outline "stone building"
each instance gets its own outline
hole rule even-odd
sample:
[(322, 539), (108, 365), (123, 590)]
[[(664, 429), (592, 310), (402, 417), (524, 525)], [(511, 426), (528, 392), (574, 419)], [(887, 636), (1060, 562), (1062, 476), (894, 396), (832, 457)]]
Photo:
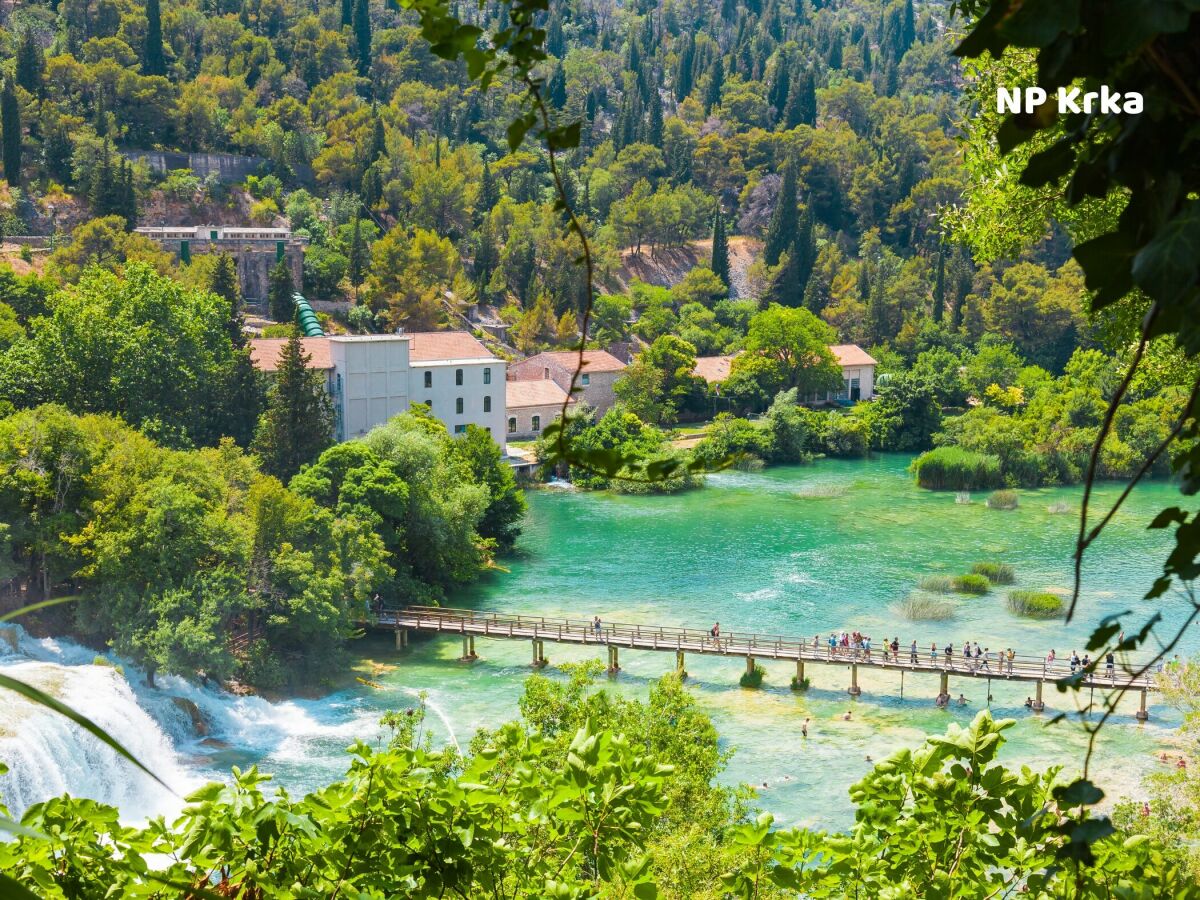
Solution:
[(293, 234), (285, 228), (214, 226), (192, 226), (139, 227), (135, 231), (154, 240), (187, 265), (194, 254), (213, 253), (229, 253), (236, 261), (242, 296), (250, 303), (263, 303), (268, 295), (270, 271), (281, 258), (287, 260), (295, 290), (303, 292), (303, 253), (307, 239)]
[[(507, 409), (506, 438), (515, 441), (534, 440), (540, 437), (545, 428), (561, 416), (564, 402), (569, 395), (552, 380), (506, 381), (506, 405)], [(573, 408), (576, 402), (572, 399), (569, 404)]]
[[(596, 411), (597, 417), (601, 416), (615, 404), (614, 385), (626, 367), (620, 360), (604, 350), (584, 350), (584, 365), (577, 384), (579, 391), (574, 394), (574, 399), (585, 403)], [(537, 354), (507, 367), (509, 381), (552, 381), (564, 392), (570, 390), (571, 379), (579, 360), (579, 353), (571, 351), (556, 351)]]

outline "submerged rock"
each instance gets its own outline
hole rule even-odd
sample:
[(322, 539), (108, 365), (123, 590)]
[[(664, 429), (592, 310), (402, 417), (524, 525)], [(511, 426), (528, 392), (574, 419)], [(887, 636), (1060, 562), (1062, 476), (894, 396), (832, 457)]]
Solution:
[(196, 735), (203, 737), (208, 735), (211, 729), (199, 707), (192, 701), (184, 697), (172, 696), (170, 701), (189, 718), (193, 730)]

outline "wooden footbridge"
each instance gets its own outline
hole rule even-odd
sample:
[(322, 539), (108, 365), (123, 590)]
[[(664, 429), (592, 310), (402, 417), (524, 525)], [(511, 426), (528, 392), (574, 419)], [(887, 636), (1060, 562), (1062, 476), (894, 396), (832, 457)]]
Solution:
[[(396, 610), (379, 610), (365, 626), (395, 632), (396, 648), (407, 647), (409, 632), (461, 635), (464, 661), (477, 659), (475, 637), (531, 640), (533, 667), (546, 666), (545, 642), (605, 647), (610, 674), (620, 671), (619, 650), (626, 649), (676, 653), (676, 670), (683, 672), (687, 653), (745, 658), (748, 673), (759, 659), (794, 661), (796, 683), (804, 682), (806, 665), (849, 667), (849, 695), (859, 697), (859, 666), (899, 673), (911, 672), (935, 674), (940, 678), (939, 702), (949, 701), (949, 677), (1032, 682), (1037, 690), (1031, 707), (1038, 712), (1044, 709), (1043, 686), (1073, 674), (1065, 657), (1053, 661), (1016, 653), (1011, 661), (996, 651), (978, 660), (964, 658), (956, 646), (954, 655), (946, 655), (943, 648), (901, 646), (895, 657), (887, 647), (858, 648), (830, 647), (827, 637), (815, 636), (810, 640), (766, 634), (721, 631), (719, 637), (698, 629), (605, 622), (483, 611), (414, 606)], [(1107, 671), (1102, 660), (1081, 680), (1084, 687), (1107, 689), (1122, 687), (1140, 694), (1139, 720), (1147, 719), (1147, 693), (1159, 690), (1154, 674), (1137, 674), (1143, 667), (1124, 654), (1112, 671)]]

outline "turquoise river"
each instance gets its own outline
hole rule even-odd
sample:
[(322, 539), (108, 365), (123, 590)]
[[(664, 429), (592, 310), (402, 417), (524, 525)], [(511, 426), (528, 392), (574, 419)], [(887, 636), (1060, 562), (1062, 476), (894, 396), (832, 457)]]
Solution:
[[(530, 512), (517, 554), (483, 583), (449, 601), (455, 606), (706, 628), (719, 619), (723, 628), (809, 637), (844, 628), (920, 644), (977, 641), (995, 651), (1009, 645), (1024, 653), (1083, 651), (1086, 636), (1102, 616), (1132, 610), (1123, 620), (1130, 632), (1156, 611), (1164, 614), (1163, 632), (1186, 613), (1185, 600), (1140, 600), (1161, 567), (1169, 539), (1145, 527), (1155, 511), (1179, 498), (1171, 484), (1153, 483), (1137, 490), (1088, 558), (1080, 613), (1072, 624), (1020, 620), (1005, 609), (1003, 588), (983, 597), (954, 599), (955, 615), (947, 621), (910, 622), (894, 610), (925, 575), (964, 573), (977, 560), (1001, 560), (1016, 568), (1018, 588), (1067, 590), (1081, 489), (1021, 490), (1018, 510), (989, 510), (983, 497), (919, 491), (907, 473), (908, 458), (887, 456), (867, 461), (822, 461), (810, 466), (711, 476), (705, 488), (670, 497), (632, 497), (548, 489), (529, 493)], [(985, 682), (959, 678), (950, 689), (969, 698), (969, 708), (935, 709), (936, 678), (910, 674), (902, 693), (895, 673), (864, 672), (862, 698), (850, 701), (846, 668), (810, 666), (811, 690), (800, 695), (789, 690), (791, 664), (766, 662), (766, 683), (760, 691), (737, 687), (744, 663), (736, 658), (688, 657), (689, 685), (734, 753), (724, 778), (758, 786), (758, 803), (781, 823), (845, 827), (852, 819), (846, 790), (877, 759), (970, 718), (987, 700)], [(419, 639), (401, 653), (382, 640), (364, 643), (363, 654), (376, 664), (366, 684), (324, 698), (272, 704), (254, 698), (232, 699), (177, 682), (174, 690), (198, 703), (219, 742), (190, 742), (177, 722), (163, 726), (183, 784), (218, 776), (231, 765), (259, 764), (295, 792), (335, 778), (346, 766), (345, 747), (356, 738), (379, 741), (378, 716), (428, 691), (436, 738), (465, 744), (475, 729), (513, 719), (529, 662), (529, 642), (478, 639), (479, 661), (460, 664), (461, 641), (450, 637)], [(1140, 777), (1155, 767), (1176, 722), (1168, 708), (1152, 705), (1150, 723), (1137, 724), (1131, 699), (1101, 735), (1094, 775), (1112, 797), (1137, 793)], [(1078, 767), (1086, 740), (1075, 715), (1051, 725), (1052, 715), (1034, 716), (1022, 705), (1032, 686), (992, 681), (992, 711), (1018, 720), (1004, 752), (1009, 763)], [(673, 654), (622, 651), (622, 673), (603, 687), (643, 698), (651, 682), (674, 665)], [(595, 648), (547, 647), (549, 677), (561, 677), (554, 664), (604, 656)], [(163, 723), (165, 705), (145, 688), (134, 688), (136, 700)], [(1073, 712), (1076, 700), (1048, 690), (1048, 713)], [(1200, 650), (1200, 634), (1187, 634), (1179, 648), (1186, 655)], [(1100, 506), (1116, 497), (1117, 486), (1103, 486), (1095, 499)], [(812, 719), (807, 740), (799, 732), (804, 718)]]

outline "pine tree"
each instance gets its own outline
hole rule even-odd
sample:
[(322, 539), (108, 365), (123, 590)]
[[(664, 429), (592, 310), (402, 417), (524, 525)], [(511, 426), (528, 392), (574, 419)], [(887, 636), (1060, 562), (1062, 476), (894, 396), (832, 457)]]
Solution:
[(728, 237), (722, 211), (718, 208), (713, 221), (712, 256), (710, 266), (712, 270), (725, 284), (727, 291), (731, 288), (730, 265), (728, 246)]
[(692, 91), (694, 83), (695, 38), (691, 31), (683, 39), (683, 44), (677, 62), (674, 84), (674, 94), (677, 101), (682, 102)]
[(944, 249), (939, 249), (936, 278), (933, 295), (933, 302), (932, 317), (935, 322), (942, 322), (945, 310), (945, 258)]
[(142, 74), (148, 76), (166, 76), (166, 67), (163, 50), (160, 4), (159, 0), (145, 0), (146, 31), (142, 57)]
[(767, 231), (764, 249), (764, 261), (771, 266), (777, 265), (781, 256), (796, 239), (799, 224), (797, 190), (796, 166), (790, 162), (784, 168), (782, 183)]
[(45, 59), (32, 28), (26, 28), (22, 35), (21, 40), (17, 48), (15, 66), (15, 76), (18, 85), (36, 96), (41, 96), (42, 92)]
[(293, 298), (294, 288), (291, 271), (286, 259), (282, 259), (272, 267), (269, 275), (268, 290), (268, 303), (270, 315), (275, 322), (289, 322), (293, 320), (296, 313), (295, 302)]
[(360, 77), (365, 78), (369, 76), (371, 65), (371, 25), (369, 11), (369, 0), (355, 0), (353, 10), (353, 19), (354, 45), (357, 64), (357, 72)]
[(0, 132), (2, 132), (2, 159), (5, 178), (11, 186), (19, 186), (21, 179), (22, 155), (22, 129), (19, 103), (15, 93), (11, 79), (6, 79), (3, 90), (0, 94)]
[(303, 465), (312, 461), (331, 444), (334, 421), (334, 409), (323, 383), (324, 377), (321, 372), (307, 367), (312, 358), (304, 352), (300, 336), (294, 333), (281, 350), (276, 375), (268, 395), (267, 407), (259, 422), (252, 446), (262, 465), (264, 471), (283, 480), (290, 479)]

